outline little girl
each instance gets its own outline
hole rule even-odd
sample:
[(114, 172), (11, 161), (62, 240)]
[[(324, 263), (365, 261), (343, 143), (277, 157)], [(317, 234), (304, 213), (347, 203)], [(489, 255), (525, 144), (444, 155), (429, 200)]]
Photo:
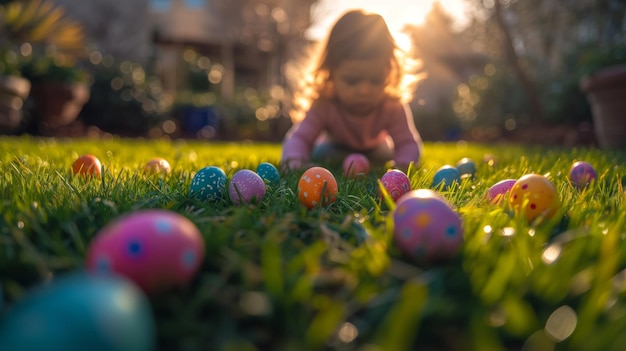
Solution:
[(363, 153), (373, 165), (381, 165), (394, 160), (394, 167), (405, 168), (412, 162), (418, 166), (422, 150), (422, 140), (416, 129), (411, 111), (406, 104), (412, 97), (412, 87), (402, 84), (408, 74), (399, 57), (400, 52), (383, 18), (376, 14), (368, 14), (359, 10), (353, 10), (344, 14), (333, 27), (311, 75), (310, 81), (303, 91), (303, 98), (297, 99), (309, 104), (304, 106), (305, 116), (289, 130), (283, 143), (281, 164), (294, 170), (309, 166), (312, 162), (330, 165), (340, 164), (349, 153)]

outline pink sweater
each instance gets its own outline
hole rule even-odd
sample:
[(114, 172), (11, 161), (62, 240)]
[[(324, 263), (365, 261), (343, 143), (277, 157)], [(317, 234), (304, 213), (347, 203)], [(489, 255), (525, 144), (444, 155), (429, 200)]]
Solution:
[(311, 108), (301, 122), (293, 126), (287, 134), (283, 144), (281, 162), (292, 160), (308, 161), (312, 149), (318, 137), (325, 131), (332, 140), (358, 152), (370, 150), (385, 141), (388, 134), (395, 144), (395, 155), (394, 160), (397, 165), (407, 166), (411, 162), (419, 165), (422, 147), (421, 138), (415, 127), (411, 110), (408, 106), (391, 99), (386, 99), (380, 107), (367, 116), (359, 117), (352, 116), (335, 103), (321, 103)]

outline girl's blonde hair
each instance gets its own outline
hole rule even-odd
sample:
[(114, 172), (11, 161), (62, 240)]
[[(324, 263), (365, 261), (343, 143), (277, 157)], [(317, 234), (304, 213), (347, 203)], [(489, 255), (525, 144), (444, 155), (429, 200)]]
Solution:
[(361, 10), (352, 10), (345, 13), (334, 25), (323, 45), (316, 48), (316, 54), (308, 56), (313, 59), (305, 70), (305, 77), (295, 81), (296, 87), (293, 96), (293, 108), (289, 113), (294, 122), (300, 121), (306, 112), (316, 100), (331, 100), (334, 95), (330, 83), (330, 75), (339, 65), (343, 61), (347, 59), (357, 59), (388, 58), (388, 64), (389, 74), (385, 90), (389, 97), (404, 102), (408, 102), (412, 99), (415, 86), (421, 77), (417, 72), (417, 61), (411, 59), (408, 54), (400, 49), (390, 32), (386, 23), (380, 15), (367, 13)]

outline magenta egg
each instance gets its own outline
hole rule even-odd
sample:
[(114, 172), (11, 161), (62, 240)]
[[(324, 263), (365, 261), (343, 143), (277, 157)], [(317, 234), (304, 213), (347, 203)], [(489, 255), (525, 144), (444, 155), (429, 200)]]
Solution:
[[(392, 199), (396, 201), (403, 195), (407, 193), (411, 190), (411, 186), (410, 181), (407, 175), (402, 171), (398, 169), (390, 169), (382, 176), (380, 180), (383, 186)], [(382, 195), (379, 191), (379, 194), (382, 198)]]
[(485, 194), (485, 197), (490, 203), (495, 204), (499, 203), (506, 195), (511, 189), (517, 180), (515, 179), (506, 179), (498, 182), (490, 187)]
[(100, 230), (92, 241), (88, 250), (86, 264), (88, 271), (113, 273), (127, 277), (147, 293), (152, 293), (174, 287), (183, 286), (189, 283), (199, 268), (204, 258), (204, 241), (197, 227), (188, 219), (182, 215), (168, 210), (152, 209), (134, 212), (119, 218)]
[(363, 175), (369, 173), (370, 169), (370, 164), (368, 159), (365, 155), (358, 153), (352, 153), (345, 158), (343, 162), (343, 172), (344, 176), (350, 177), (354, 177), (358, 175)]
[(229, 196), (234, 205), (249, 203), (254, 204), (261, 202), (266, 193), (266, 186), (264, 180), (255, 172), (247, 169), (243, 169), (236, 172), (231, 179), (228, 188)]
[(582, 188), (588, 185), (597, 178), (596, 172), (592, 165), (587, 162), (583, 161), (576, 161), (571, 167), (569, 173), (569, 178), (572, 184), (578, 188)]
[(402, 196), (397, 202), (397, 206), (393, 212), (394, 230), (394, 240), (398, 248), (407, 256), (418, 261), (436, 261), (450, 259), (457, 253), (463, 241), (463, 231), (461, 218), (448, 202), (435, 191), (428, 189), (419, 189), (410, 192)]

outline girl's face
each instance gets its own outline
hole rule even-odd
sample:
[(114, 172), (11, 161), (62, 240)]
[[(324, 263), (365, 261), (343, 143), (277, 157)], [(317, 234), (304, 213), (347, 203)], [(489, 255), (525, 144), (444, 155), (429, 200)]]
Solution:
[(385, 98), (385, 89), (389, 72), (388, 61), (376, 58), (377, 59), (351, 59), (343, 60), (333, 72), (330, 79), (334, 89), (335, 95), (338, 100), (347, 111), (356, 116), (364, 116), (372, 112)]

